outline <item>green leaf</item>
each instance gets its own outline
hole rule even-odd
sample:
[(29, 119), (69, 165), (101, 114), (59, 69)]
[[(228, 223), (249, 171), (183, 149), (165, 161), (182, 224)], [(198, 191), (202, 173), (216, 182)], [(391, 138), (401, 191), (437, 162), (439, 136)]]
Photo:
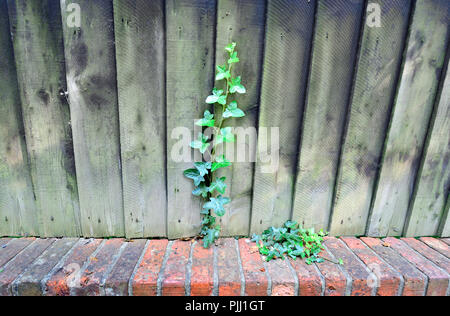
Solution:
[(230, 58), (228, 60), (228, 64), (238, 63), (240, 61), (238, 57), (237, 56), (237, 52), (233, 52), (230, 54)]
[(206, 101), (205, 102), (209, 104), (219, 103), (223, 105), (226, 104), (226, 97), (225, 95), (221, 95), (223, 94), (223, 90), (219, 90), (215, 88), (214, 88), (212, 92), (213, 94), (207, 97)]
[(195, 186), (199, 186), (201, 182), (205, 180), (203, 176), (202, 177), (197, 169), (186, 169), (183, 174), (188, 178), (192, 179), (194, 182)]
[(242, 110), (238, 108), (238, 105), (236, 101), (232, 101), (228, 106), (224, 113), (223, 112), (223, 117), (226, 118), (233, 117), (237, 118), (245, 116), (245, 114)]
[(198, 126), (202, 126), (213, 127), (215, 123), (214, 116), (215, 115), (211, 114), (207, 109), (204, 113), (204, 118), (199, 120), (195, 123)]
[(211, 184), (208, 191), (212, 193), (215, 190), (221, 194), (224, 194), (227, 186), (225, 183), (226, 177), (222, 177), (218, 179), (217, 179), (213, 182)]
[(207, 230), (203, 239), (203, 244), (204, 248), (209, 248), (209, 246), (213, 244), (215, 240), (219, 237), (219, 230), (215, 228), (211, 228)]
[(237, 43), (233, 42), (229, 44), (225, 47), (225, 49), (226, 51), (230, 53), (230, 54), (234, 52), (236, 45), (236, 44)]
[(204, 184), (202, 183), (192, 191), (192, 194), (196, 196), (200, 196), (201, 195), (205, 199), (210, 191), (209, 187), (208, 187)]
[(338, 264), (340, 265), (344, 265), (343, 259), (339, 258), (338, 260)]
[(195, 162), (194, 165), (200, 173), (201, 176), (208, 174), (208, 169), (211, 169), (212, 165), (212, 163), (210, 162)]
[(192, 141), (189, 146), (195, 149), (199, 149), (199, 151), (203, 154), (204, 154), (210, 145), (210, 143), (207, 143), (208, 139), (209, 138), (201, 133), (199, 133), (199, 135), (198, 140)]
[(216, 68), (218, 72), (216, 75), (215, 80), (219, 81), (225, 79), (227, 79), (231, 77), (231, 73), (230, 72), (227, 68), (226, 66), (219, 66), (219, 64)]
[(213, 172), (220, 168), (222, 168), (227, 167), (231, 165), (231, 163), (230, 161), (226, 159), (224, 155), (221, 156), (216, 158), (216, 161), (212, 163), (211, 172)]
[(216, 146), (217, 144), (234, 142), (235, 140), (234, 135), (232, 132), (232, 128), (230, 127), (225, 127), (227, 128), (223, 128), (220, 130), (220, 134), (217, 135), (216, 140)]
[(241, 77), (239, 76), (235, 78), (233, 78), (231, 79), (230, 88), (230, 93), (234, 93), (236, 92), (241, 94), (246, 93), (246, 89), (245, 88), (241, 83)]
[(204, 210), (213, 210), (217, 216), (223, 216), (225, 213), (224, 205), (229, 203), (230, 199), (226, 197), (222, 197), (220, 194), (217, 198), (210, 198), (210, 201), (204, 204), (203, 207)]

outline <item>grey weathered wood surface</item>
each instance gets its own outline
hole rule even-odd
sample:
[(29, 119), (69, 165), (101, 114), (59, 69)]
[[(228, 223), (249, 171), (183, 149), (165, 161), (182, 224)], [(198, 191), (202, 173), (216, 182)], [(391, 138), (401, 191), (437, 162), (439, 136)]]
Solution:
[[(263, 73), (259, 119), (260, 138), (258, 142), (258, 155), (261, 154), (256, 161), (253, 194), (251, 229), (251, 233), (259, 233), (271, 225), (278, 226), (291, 216), (292, 202), (294, 187), (298, 148), (298, 136), (301, 130), (301, 121), (305, 99), (314, 22), (316, 1), (270, 0), (268, 4)], [(261, 159), (272, 146), (270, 129), (272, 126), (279, 127), (279, 161), (261, 162)], [(263, 137), (262, 128), (268, 132), (267, 137)]]
[[(167, 61), (166, 65), (167, 117), (167, 184), (168, 204), (167, 225), (169, 238), (195, 235), (199, 233), (200, 227), (200, 214), (202, 201), (191, 193), (194, 188), (193, 182), (182, 175), (184, 170), (192, 167), (192, 160), (177, 162), (175, 158), (174, 146), (179, 140), (175, 128), (186, 129), (190, 132), (194, 127), (194, 122), (202, 116), (207, 106), (205, 99), (210, 93), (213, 86), (214, 72), (214, 44), (216, 13), (216, 1), (205, 0), (197, 1), (182, 0), (178, 1), (168, 0), (166, 4), (166, 31)], [(190, 141), (184, 140), (188, 146)], [(192, 133), (192, 137), (198, 137)]]
[[(308, 227), (331, 229), (331, 234), (408, 235), (450, 234), (448, 143), (448, 88), (442, 69), (448, 54), (450, 2), (445, 0), (332, 0), (156, 0), (152, 1), (110, 0), (0, 0), (0, 235), (166, 237), (173, 238), (193, 236), (199, 234), (202, 199), (191, 195), (194, 185), (182, 173), (201, 158), (189, 145), (184, 133), (196, 138), (200, 128), (193, 125), (206, 109), (213, 110), (205, 101), (214, 85), (215, 66), (224, 62), (226, 44), (235, 40), (241, 62), (234, 67), (247, 89), (247, 94), (237, 96), (239, 107), (245, 110), (247, 117), (229, 121), (227, 126), (238, 127), (248, 137), (237, 139), (245, 149), (233, 156), (246, 159), (218, 172), (228, 178), (226, 196), (233, 198), (221, 220), (222, 236), (245, 235), (293, 219)], [(258, 132), (260, 152), (265, 142), (271, 146), (272, 126), (279, 130), (279, 160), (272, 173), (265, 173), (261, 168), (271, 166), (258, 155), (256, 163), (249, 161), (249, 154), (257, 144), (248, 138)], [(364, 18), (367, 4), (373, 10), (378, 3), (381, 27), (367, 24)], [(72, 2), (81, 8), (80, 27), (72, 27), (74, 11), (65, 10)], [(187, 161), (177, 161), (184, 152), (190, 157)]]
[(330, 230), (331, 234), (344, 235), (364, 235), (371, 202), (374, 183), (379, 170), (378, 165), (381, 155), (394, 96), (408, 25), (411, 1), (395, 0), (384, 6), (383, 1), (370, 1), (380, 5), (382, 20), (381, 27), (375, 27), (365, 24), (362, 39), (357, 67), (357, 71), (350, 105), (348, 122), (341, 151), (340, 164), (336, 183), (334, 205)]
[(125, 228), (127, 237), (166, 236), (166, 217), (167, 211), (165, 169), (166, 164), (165, 95), (165, 44), (164, 1), (160, 0), (154, 1), (114, 0), (114, 15), (120, 126), (120, 138), (121, 150)]
[(11, 39), (7, 6), (5, 1), (0, 1), (0, 126), (0, 234), (15, 236), (29, 234), (34, 235), (39, 233), (37, 212), (33, 192), (23, 128), (20, 99)]
[(319, 1), (318, 5), (313, 48), (311, 70), (301, 138), (301, 147), (300, 151), (294, 201), (293, 218), (308, 227), (312, 226), (318, 229), (327, 229), (332, 203), (335, 179), (338, 163), (341, 140), (352, 84), (354, 64), (356, 60), (357, 50), (360, 34), (360, 26), (364, 9), (364, 1), (339, 1)]
[[(264, 0), (219, 0), (217, 12), (216, 51), (215, 65), (225, 65), (227, 60), (227, 52), (223, 49), (228, 43), (235, 42), (239, 44), (236, 49), (241, 62), (233, 66), (233, 74), (242, 76), (242, 82), (248, 92), (242, 95), (236, 94), (232, 95), (230, 100), (236, 100), (239, 106), (245, 113), (246, 117), (226, 120), (223, 126), (239, 127), (243, 132), (236, 131), (236, 143), (231, 144), (235, 149), (234, 159), (227, 158), (232, 160), (232, 167), (218, 171), (218, 176), (227, 178), (227, 190), (225, 195), (231, 198), (231, 203), (226, 206), (227, 212), (220, 220), (222, 227), (222, 234), (226, 236), (243, 235), (248, 235), (251, 215), (252, 188), (254, 169), (254, 162), (250, 161), (250, 154), (255, 152), (256, 144), (256, 139), (250, 135), (255, 135), (258, 119), (263, 50), (264, 46), (265, 13), (266, 7)], [(238, 148), (245, 148), (245, 158), (242, 157), (244, 153), (240, 152), (238, 157)]]
[(450, 218), (449, 214), (450, 206), (450, 194), (447, 194), (447, 200), (443, 210), (442, 215), (441, 222), (438, 231), (439, 235), (443, 237), (450, 237)]
[(409, 202), (413, 191), (415, 179), (419, 166), (424, 143), (444, 61), (449, 35), (449, 3), (445, 0), (418, 0), (414, 10), (402, 73), (394, 106), (382, 161), (382, 166), (375, 194), (373, 207), (368, 230), (369, 234), (373, 236), (401, 235), (403, 230)]
[(69, 107), (61, 92), (66, 90), (61, 18), (58, 2), (48, 0), (44, 1), (36, 0), (27, 1), (23, 0), (7, 1), (9, 11), (19, 87), (20, 91), (24, 124), (34, 192), (36, 199), (38, 213), (39, 235), (44, 236), (75, 236), (80, 235), (78, 195), (71, 136)]
[(120, 159), (118, 104), (117, 93), (114, 36), (113, 11), (112, 0), (103, 0), (91, 1), (87, 0), (75, 1), (81, 8), (81, 27), (71, 27), (67, 22), (70, 12), (67, 7), (72, 1), (61, 0), (61, 8), (64, 31), (64, 44), (66, 60), (68, 91), (73, 133), (73, 137), (81, 215), (81, 224), (84, 235), (95, 236), (124, 236), (124, 221)]
[(449, 194), (450, 186), (450, 169), (448, 165), (450, 161), (450, 74), (447, 63), (447, 68), (441, 92), (437, 99), (435, 112), (432, 119), (432, 123), (429, 128), (429, 134), (427, 138), (424, 153), (415, 186), (415, 192), (411, 201), (410, 212), (405, 229), (405, 236), (411, 236), (436, 235), (438, 232), (439, 224), (443, 218), (445, 205)]

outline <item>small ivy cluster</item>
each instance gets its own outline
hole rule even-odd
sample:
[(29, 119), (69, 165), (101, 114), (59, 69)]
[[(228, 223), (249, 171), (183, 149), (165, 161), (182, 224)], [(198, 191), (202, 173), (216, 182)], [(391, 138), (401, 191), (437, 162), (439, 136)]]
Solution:
[[(225, 210), (224, 205), (230, 203), (230, 198), (223, 196), (227, 187), (225, 183), (226, 177), (216, 178), (214, 172), (219, 169), (231, 166), (231, 163), (224, 155), (216, 156), (216, 151), (217, 145), (225, 143), (231, 143), (236, 140), (231, 127), (223, 127), (224, 121), (229, 118), (239, 118), (246, 115), (238, 106), (238, 102), (227, 100), (235, 93), (243, 94), (247, 91), (242, 84), (240, 76), (232, 77), (232, 66), (240, 61), (239, 60), (236, 49), (236, 43), (233, 42), (225, 47), (225, 50), (228, 54), (228, 60), (226, 65), (218, 65), (215, 80), (225, 82), (225, 87), (222, 89), (214, 88), (211, 95), (206, 98), (206, 104), (217, 105), (219, 110), (213, 114), (207, 109), (204, 113), (204, 117), (196, 122), (195, 124), (211, 131), (211, 137), (207, 136), (206, 131), (199, 133), (197, 140), (192, 141), (190, 146), (195, 149), (199, 150), (205, 160), (209, 157), (209, 161), (195, 162), (193, 168), (184, 171), (184, 175), (188, 178), (192, 179), (196, 188), (191, 192), (196, 196), (201, 196), (205, 201), (201, 213), (203, 217), (201, 222), (202, 228), (200, 233), (203, 238), (203, 244), (206, 249), (219, 237), (220, 231), (220, 225), (216, 225), (216, 215), (220, 217), (225, 214)], [(215, 117), (221, 117), (217, 122)]]
[[(322, 242), (327, 234), (321, 230), (317, 233), (315, 232), (314, 228), (308, 229), (303, 229), (296, 221), (288, 221), (280, 228), (271, 227), (263, 232), (262, 235), (253, 235), (251, 240), (257, 243), (260, 253), (265, 257), (267, 261), (278, 258), (284, 259), (286, 255), (295, 260), (298, 257), (305, 259), (307, 264), (318, 263), (322, 262), (327, 259), (318, 256), (323, 248)], [(340, 259), (338, 263), (342, 263)]]

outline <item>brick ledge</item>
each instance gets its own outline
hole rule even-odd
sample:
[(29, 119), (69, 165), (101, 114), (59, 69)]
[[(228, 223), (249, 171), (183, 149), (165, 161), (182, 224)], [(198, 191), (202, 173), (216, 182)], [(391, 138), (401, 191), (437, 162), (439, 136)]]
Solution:
[(343, 258), (344, 266), (328, 262), (307, 266), (303, 260), (279, 260), (264, 262), (258, 252), (256, 245), (247, 239), (236, 240), (231, 238), (220, 239), (217, 245), (210, 249), (203, 249), (200, 243), (187, 241), (149, 240), (133, 240), (128, 242), (122, 239), (84, 239), (70, 238), (56, 239), (22, 238), (18, 239), (0, 238), (0, 295), (61, 296), (128, 296), (184, 295), (199, 296), (238, 296), (242, 295), (257, 296), (338, 296), (342, 295), (355, 296), (448, 296), (450, 292), (450, 247), (446, 241), (434, 238), (387, 238), (383, 239), (346, 237), (338, 238), (327, 237), (325, 241), (326, 249), (322, 254), (329, 259)]

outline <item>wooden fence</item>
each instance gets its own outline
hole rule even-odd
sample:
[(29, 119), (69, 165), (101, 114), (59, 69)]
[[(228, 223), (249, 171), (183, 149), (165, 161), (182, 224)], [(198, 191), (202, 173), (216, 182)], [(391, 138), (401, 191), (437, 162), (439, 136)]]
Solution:
[[(173, 238), (196, 235), (200, 228), (200, 200), (191, 194), (193, 184), (181, 172), (193, 163), (176, 163), (169, 156), (175, 141), (172, 132), (178, 126), (193, 128), (193, 120), (200, 117), (208, 107), (204, 100), (214, 86), (214, 66), (224, 62), (223, 46), (230, 41), (237, 41), (241, 62), (236, 68), (249, 92), (239, 97), (239, 103), (246, 113), (245, 119), (229, 124), (255, 128), (279, 127), (279, 170), (275, 173), (262, 173), (260, 162), (236, 162), (226, 174), (231, 203), (222, 220), (222, 235), (248, 235), (291, 218), (311, 227), (328, 229), (332, 235), (435, 235), (450, 236), (449, 201), (450, 171), (450, 75), (447, 71), (448, 57), (450, 2), (445, 0), (160, 0), (0, 0), (0, 235), (168, 237)], [(76, 25), (76, 8), (80, 8), (80, 26)]]

